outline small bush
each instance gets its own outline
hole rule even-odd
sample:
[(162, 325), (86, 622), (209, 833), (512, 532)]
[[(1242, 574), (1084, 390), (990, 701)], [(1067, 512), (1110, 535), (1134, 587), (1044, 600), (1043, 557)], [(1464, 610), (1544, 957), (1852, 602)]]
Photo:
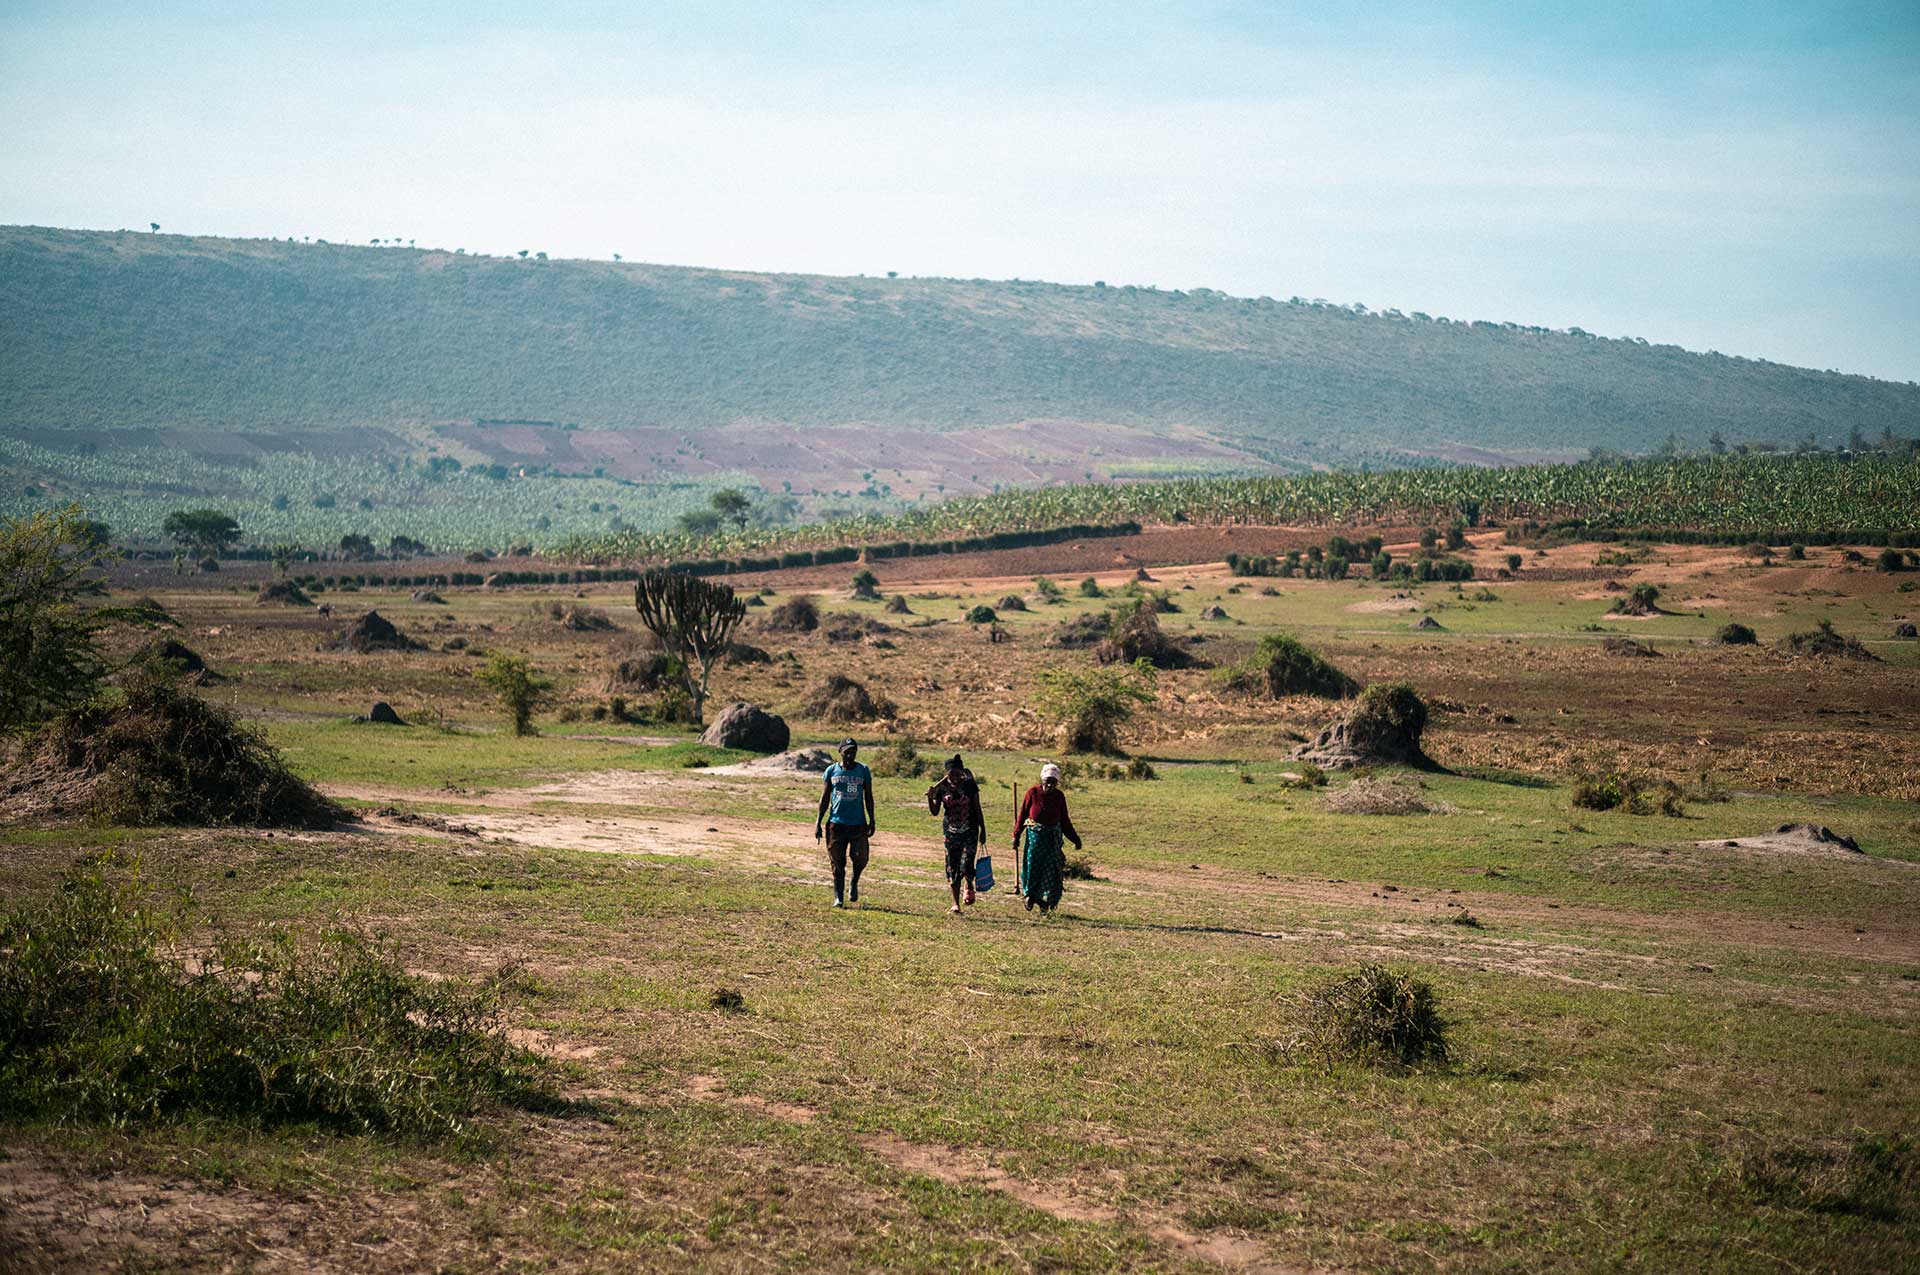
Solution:
[(1354, 972), (1322, 980), (1294, 999), (1304, 1023), (1295, 1043), (1325, 1060), (1345, 1059), (1362, 1062), (1395, 1061), (1405, 1064), (1444, 1060), (1449, 1056), (1448, 1023), (1441, 1017), (1431, 985), (1408, 970), (1368, 962)]
[(1307, 790), (1326, 786), (1328, 781), (1327, 773), (1323, 768), (1312, 763), (1302, 762), (1297, 767), (1296, 777), (1282, 777), (1280, 782), (1283, 787), (1294, 789)]
[(1737, 622), (1730, 622), (1719, 629), (1716, 636), (1717, 641), (1723, 645), (1757, 645), (1757, 636), (1754, 630), (1748, 626)]
[(741, 991), (730, 986), (721, 986), (715, 988), (708, 996), (708, 1008), (729, 1012), (745, 1012), (746, 1006), (745, 997)]
[(1905, 557), (1898, 549), (1886, 548), (1881, 551), (1877, 557), (1876, 564), (1877, 569), (1884, 573), (1893, 573), (1906, 569)]
[(1028, 610), (1027, 605), (1023, 598), (1016, 594), (1010, 594), (999, 599), (995, 606), (998, 611), (1005, 612), (1024, 612)]
[(964, 618), (967, 623), (974, 624), (992, 624), (997, 622), (998, 616), (993, 608), (984, 604), (977, 604), (966, 612)]
[(1035, 703), (1042, 715), (1061, 726), (1068, 752), (1119, 753), (1118, 733), (1138, 707), (1153, 703), (1157, 695), (1154, 666), (1143, 660), (1132, 664), (1095, 669), (1052, 668), (1042, 670)]
[(1088, 598), (1100, 598), (1104, 596), (1104, 592), (1098, 584), (1094, 577), (1090, 576), (1083, 579), (1078, 585), (1077, 590), (1080, 596)]
[(1235, 686), (1257, 690), (1272, 698), (1301, 694), (1333, 699), (1350, 698), (1359, 692), (1359, 684), (1291, 636), (1277, 633), (1264, 636), (1247, 662), (1231, 672), (1229, 679)]
[(1190, 667), (1197, 663), (1191, 654), (1168, 638), (1160, 627), (1155, 611), (1145, 601), (1130, 610), (1123, 605), (1116, 608), (1109, 617), (1109, 636), (1096, 647), (1096, 658), (1103, 664), (1146, 662), (1159, 669), (1176, 669)]
[(396, 951), (363, 933), (336, 929), (306, 939), (285, 931), (184, 947), (179, 911), (163, 911), (130, 865), (104, 855), (82, 863), (45, 904), (12, 912), (0, 925), (0, 1035), (0, 1109), (6, 1116), (75, 1119), (116, 1125), (175, 1116), (212, 1115), (260, 1123), (313, 1122), (354, 1130), (438, 1136), (466, 1134), (473, 1113), (502, 1101), (529, 1102), (547, 1097), (536, 1061), (505, 1040), (501, 1004), (510, 969), (476, 985), (457, 980), (429, 981), (406, 973)]
[(1034, 585), (1034, 590), (1037, 596), (1046, 604), (1057, 604), (1063, 601), (1065, 596), (1059, 585), (1049, 578), (1043, 576), (1035, 578)]
[(1098, 880), (1095, 861), (1091, 855), (1084, 853), (1075, 853), (1066, 855), (1063, 874), (1067, 879), (1091, 881)]
[(1645, 815), (1657, 812), (1670, 817), (1679, 817), (1684, 814), (1684, 790), (1670, 779), (1655, 778), (1616, 768), (1585, 772), (1577, 777), (1571, 793), (1572, 804), (1578, 808), (1598, 811), (1619, 810), (1628, 814)]
[(515, 736), (529, 736), (536, 733), (532, 724), (533, 713), (551, 701), (554, 683), (538, 673), (526, 658), (497, 652), (490, 659), (488, 664), (475, 677), (495, 693), (507, 711)]
[(1791, 560), (1806, 560), (1806, 546), (1802, 543), (1796, 542), (1789, 545), (1786, 556)]
[(920, 754), (914, 741), (909, 737), (902, 737), (888, 742), (874, 751), (868, 763), (872, 773), (878, 777), (914, 778), (927, 774), (934, 766), (934, 762)]
[(1647, 616), (1661, 614), (1657, 604), (1662, 592), (1655, 586), (1648, 583), (1641, 583), (1634, 586), (1626, 596), (1616, 601), (1610, 609), (1611, 613), (1639, 616)]
[(870, 570), (862, 569), (853, 576), (851, 584), (851, 596), (854, 600), (877, 601), (881, 599), (878, 577)]

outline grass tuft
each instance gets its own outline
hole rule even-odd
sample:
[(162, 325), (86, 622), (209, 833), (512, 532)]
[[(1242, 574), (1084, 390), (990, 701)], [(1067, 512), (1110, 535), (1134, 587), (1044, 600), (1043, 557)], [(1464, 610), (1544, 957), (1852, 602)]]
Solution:
[(1448, 1059), (1447, 1022), (1440, 1016), (1432, 986), (1406, 969), (1368, 962), (1351, 972), (1323, 980), (1311, 986), (1295, 1000), (1304, 1022), (1293, 1046), (1328, 1061), (1343, 1059), (1362, 1062), (1396, 1061), (1407, 1064)]

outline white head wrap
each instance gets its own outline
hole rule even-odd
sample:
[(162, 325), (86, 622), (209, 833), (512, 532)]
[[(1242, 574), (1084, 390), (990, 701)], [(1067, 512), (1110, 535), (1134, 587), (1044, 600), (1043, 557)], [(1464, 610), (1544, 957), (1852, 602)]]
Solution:
[(1049, 762), (1043, 765), (1040, 774), (1043, 781), (1049, 778), (1060, 780), (1061, 772), (1057, 764)]

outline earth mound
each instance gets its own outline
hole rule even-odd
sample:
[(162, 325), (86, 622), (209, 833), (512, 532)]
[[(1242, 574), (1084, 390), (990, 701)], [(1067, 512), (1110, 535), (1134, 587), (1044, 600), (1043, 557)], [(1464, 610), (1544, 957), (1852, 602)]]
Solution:
[(1023, 612), (1029, 610), (1025, 601), (1019, 594), (1009, 594), (999, 599), (994, 605), (998, 611)]
[(416, 604), (437, 605), (448, 605), (445, 599), (435, 591), (430, 589), (414, 590), (410, 595), (410, 601)]
[(1223, 621), (1231, 618), (1224, 608), (1218, 605), (1211, 605), (1201, 610), (1199, 618), (1205, 620)]
[(606, 678), (604, 685), (607, 693), (622, 694), (638, 691), (658, 691), (672, 672), (674, 661), (663, 652), (654, 651), (619, 661)]
[(264, 585), (257, 593), (254, 600), (257, 605), (277, 604), (296, 606), (313, 606), (313, 600), (298, 585), (288, 581), (276, 581)]
[(1904, 622), (1895, 626), (1891, 635), (1896, 639), (1914, 639), (1920, 636), (1920, 630), (1913, 622)]
[(548, 616), (562, 628), (572, 632), (601, 632), (612, 631), (617, 627), (605, 611), (596, 608), (562, 604), (556, 601), (548, 606)]
[(1792, 654), (1813, 656), (1820, 658), (1843, 658), (1877, 662), (1879, 658), (1855, 638), (1836, 632), (1829, 621), (1822, 621), (1815, 630), (1791, 634), (1782, 643)]
[(1152, 607), (1143, 605), (1123, 621), (1096, 648), (1096, 657), (1101, 664), (1128, 663), (1144, 658), (1158, 669), (1179, 669), (1202, 666), (1202, 662), (1168, 638), (1161, 628)]
[(326, 828), (351, 816), (297, 777), (261, 732), (187, 690), (176, 679), (151, 675), (134, 678), (118, 703), (88, 705), (62, 715), (25, 740), (0, 775), (0, 821), (91, 818), (126, 827), (155, 825)]
[(815, 631), (820, 625), (819, 608), (811, 597), (801, 596), (791, 599), (770, 611), (761, 623), (763, 630), (770, 632), (784, 632), (802, 633)]
[(1728, 840), (1702, 841), (1695, 844), (1707, 848), (1732, 848), (1784, 852), (1825, 854), (1864, 853), (1854, 838), (1836, 833), (1827, 826), (1808, 822), (1780, 824), (1771, 833)]
[(1656, 649), (1629, 638), (1617, 636), (1609, 636), (1602, 640), (1602, 650), (1608, 654), (1625, 657), (1642, 658), (1657, 658), (1661, 655)]
[(883, 609), (887, 614), (913, 614), (910, 608), (906, 598), (903, 594), (896, 594), (891, 596)]
[(1341, 814), (1395, 816), (1454, 813), (1451, 804), (1426, 797), (1419, 789), (1409, 784), (1388, 779), (1369, 777), (1356, 779), (1344, 787), (1327, 791), (1317, 802), (1322, 809)]
[(1425, 615), (1411, 625), (1412, 629), (1431, 631), (1444, 631), (1444, 626), (1430, 615)]
[(1427, 707), (1407, 683), (1381, 683), (1367, 688), (1344, 717), (1293, 752), (1292, 757), (1330, 769), (1347, 769), (1366, 764), (1401, 764), (1431, 768), (1434, 764), (1421, 749), (1421, 737), (1428, 719)]
[(1097, 647), (1108, 638), (1111, 632), (1111, 625), (1108, 616), (1101, 613), (1082, 613), (1060, 623), (1046, 641), (1045, 646), (1061, 649), (1085, 649)]
[(410, 639), (376, 611), (370, 611), (351, 623), (332, 649), (364, 654), (379, 651), (402, 651), (422, 649), (421, 644)]
[(748, 665), (771, 664), (774, 658), (770, 652), (763, 648), (746, 642), (734, 641), (729, 643), (723, 659), (724, 664), (729, 667)]
[(368, 713), (353, 719), (356, 723), (363, 723), (404, 726), (408, 725), (386, 701), (376, 701), (371, 707)]
[(777, 755), (785, 751), (790, 741), (790, 731), (784, 719), (757, 706), (738, 701), (721, 712), (699, 738), (705, 745)]
[(819, 631), (827, 641), (835, 643), (857, 642), (869, 638), (883, 636), (897, 632), (893, 627), (875, 619), (848, 613), (835, 613), (826, 617)]
[(712, 768), (713, 773), (771, 776), (822, 774), (835, 760), (827, 750), (819, 748), (805, 748)]
[(184, 679), (197, 686), (213, 685), (225, 680), (221, 675), (213, 671), (198, 652), (176, 639), (166, 638), (149, 643), (136, 654), (133, 662), (138, 665), (161, 666), (173, 675)]
[(850, 723), (892, 719), (897, 716), (897, 707), (885, 697), (872, 695), (863, 684), (836, 673), (827, 679), (804, 705), (803, 710), (807, 715), (835, 723)]

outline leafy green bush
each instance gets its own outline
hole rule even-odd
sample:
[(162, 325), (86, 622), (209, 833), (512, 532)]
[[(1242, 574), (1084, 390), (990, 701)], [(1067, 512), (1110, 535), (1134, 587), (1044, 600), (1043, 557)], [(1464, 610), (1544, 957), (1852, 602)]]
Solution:
[(868, 764), (872, 773), (879, 777), (915, 778), (924, 775), (934, 768), (935, 762), (921, 755), (912, 737), (900, 737), (889, 741), (874, 751)]
[(97, 641), (104, 629), (117, 622), (144, 624), (173, 623), (160, 608), (99, 606), (82, 601), (105, 592), (100, 569), (116, 555), (94, 535), (78, 504), (57, 512), (36, 514), (0, 525), (0, 730), (39, 721), (93, 698), (108, 674), (108, 662)]
[(1878, 570), (1884, 573), (1895, 573), (1906, 568), (1905, 556), (1898, 550), (1893, 548), (1886, 548), (1881, 551), (1877, 557), (1876, 564)]
[(997, 622), (998, 616), (993, 608), (985, 604), (977, 604), (967, 611), (964, 617), (966, 622), (972, 624), (992, 624)]
[(1272, 698), (1303, 694), (1332, 699), (1350, 698), (1359, 692), (1359, 684), (1289, 634), (1276, 633), (1263, 636), (1251, 657), (1243, 664), (1229, 671), (1228, 681), (1237, 687), (1258, 691)]
[(12, 911), (0, 925), (0, 1041), (0, 1111), (9, 1117), (90, 1120), (115, 1125), (175, 1116), (207, 1114), (259, 1123), (312, 1122), (348, 1129), (434, 1136), (465, 1134), (475, 1113), (501, 1101), (534, 1102), (547, 1097), (534, 1059), (508, 1044), (503, 1033), (501, 1001), (510, 970), (475, 985), (456, 980), (430, 981), (408, 974), (394, 951), (365, 934), (337, 928), (306, 939), (283, 930), (185, 947), (179, 913), (163, 911), (130, 864), (99, 856), (80, 865), (46, 902)]
[(1292, 778), (1282, 777), (1280, 782), (1283, 787), (1292, 789), (1309, 790), (1327, 785), (1328, 779), (1327, 772), (1321, 767), (1311, 762), (1299, 762), (1295, 768), (1298, 777)]
[(528, 736), (536, 733), (531, 722), (534, 712), (551, 701), (554, 683), (537, 672), (526, 658), (505, 653), (495, 653), (484, 668), (476, 675), (477, 679), (494, 691), (507, 710), (515, 735)]
[(1599, 811), (1619, 810), (1628, 814), (1645, 815), (1657, 812), (1668, 817), (1679, 817), (1684, 814), (1684, 790), (1670, 779), (1653, 778), (1616, 768), (1607, 768), (1578, 775), (1571, 791), (1571, 803), (1578, 808)]
[(1042, 670), (1035, 704), (1043, 716), (1061, 726), (1068, 751), (1113, 754), (1119, 753), (1118, 733), (1139, 707), (1153, 703), (1157, 696), (1156, 669), (1143, 659), (1133, 663), (1093, 669), (1053, 668)]
[(1314, 983), (1294, 1000), (1303, 1024), (1294, 1044), (1326, 1060), (1344, 1059), (1363, 1062), (1396, 1061), (1405, 1064), (1444, 1060), (1449, 1056), (1448, 1023), (1441, 1016), (1431, 984), (1406, 969), (1367, 962), (1354, 971)]
[(1723, 645), (1757, 645), (1757, 635), (1751, 627), (1737, 622), (1729, 622), (1718, 630), (1716, 640)]
[(1104, 596), (1104, 592), (1098, 584), (1094, 577), (1090, 576), (1083, 579), (1078, 586), (1078, 592), (1082, 597), (1097, 598)]

